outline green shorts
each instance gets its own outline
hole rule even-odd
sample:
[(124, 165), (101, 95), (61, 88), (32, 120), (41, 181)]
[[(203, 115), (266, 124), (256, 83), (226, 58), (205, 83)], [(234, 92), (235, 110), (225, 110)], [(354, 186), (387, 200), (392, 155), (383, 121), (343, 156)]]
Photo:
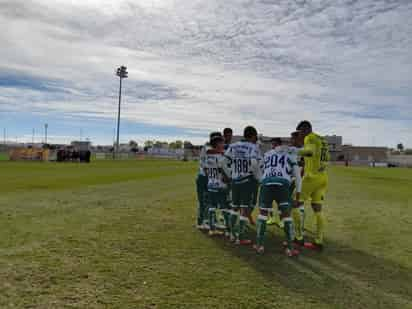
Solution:
[(221, 190), (216, 191), (214, 190), (209, 190), (208, 192), (209, 202), (209, 206), (210, 208), (223, 209), (228, 209), (230, 208), (230, 204), (228, 203), (227, 194), (227, 190)]
[(232, 181), (232, 204), (234, 208), (248, 208), (253, 206), (254, 204), (253, 202), (256, 195), (256, 180), (252, 177), (248, 177), (238, 181)]
[(287, 180), (280, 178), (275, 177), (271, 177), (264, 180), (261, 186), (260, 196), (259, 201), (259, 208), (265, 210), (271, 210), (273, 201), (277, 202), (278, 208), (281, 212), (288, 210), (291, 207), (290, 198), (290, 184)]

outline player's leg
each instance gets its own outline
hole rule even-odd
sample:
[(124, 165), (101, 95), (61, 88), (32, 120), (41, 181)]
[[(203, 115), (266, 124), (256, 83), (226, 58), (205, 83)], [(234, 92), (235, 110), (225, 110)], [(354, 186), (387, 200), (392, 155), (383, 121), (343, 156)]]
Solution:
[(262, 185), (259, 198), (259, 214), (257, 218), (256, 227), (256, 243), (253, 248), (260, 254), (264, 252), (264, 245), (266, 229), (267, 225), (268, 217), (272, 211), (273, 196), (271, 186), (266, 186)]
[(243, 245), (247, 245), (252, 243), (250, 239), (247, 239), (247, 229), (249, 221), (249, 217), (251, 206), (253, 202), (255, 188), (255, 184), (250, 177), (244, 182), (240, 185), (241, 189), (241, 200), (239, 222), (239, 236), (237, 244)]
[(260, 186), (259, 181), (254, 178), (252, 178), (251, 181), (251, 187), (253, 184), (253, 195), (251, 204), (249, 208), (248, 209), (247, 216), (251, 224), (254, 225), (256, 224), (252, 214), (253, 214), (253, 212), (256, 207), (258, 199), (259, 192), (259, 188)]
[(203, 175), (198, 175), (196, 179), (196, 185), (198, 202), (197, 221), (197, 227), (201, 229), (203, 229), (207, 213), (207, 205), (206, 201), (207, 189), (207, 177)]
[(293, 245), (294, 237), (294, 232), (293, 221), (291, 215), (290, 194), (290, 189), (289, 185), (276, 186), (276, 192), (275, 199), (278, 205), (279, 213), (280, 211), (280, 216), (284, 226), (284, 231), (286, 239), (286, 249), (285, 251), (286, 255), (291, 257), (299, 254), (299, 251), (295, 249)]
[(209, 190), (209, 194), (208, 213), (209, 229), (209, 234), (212, 235), (216, 229), (215, 224), (217, 200), (216, 197), (216, 192), (210, 192)]
[(228, 185), (228, 187), (225, 191), (226, 194), (225, 209), (223, 213), (226, 231), (225, 235), (228, 237), (230, 237), (230, 219), (232, 208), (232, 194), (231, 185)]
[(220, 203), (220, 207), (223, 216), (224, 222), (224, 233), (226, 237), (230, 237), (229, 227), (230, 223), (230, 216), (231, 208), (230, 203), (228, 197), (228, 189), (222, 191), (222, 193)]
[(234, 183), (233, 182), (231, 186), (232, 190), (232, 205), (229, 218), (229, 226), (230, 240), (234, 242), (238, 239), (238, 223), (240, 215), (240, 211), (241, 189), (239, 184)]
[(325, 221), (322, 209), (323, 209), (323, 204), (326, 191), (328, 183), (327, 174), (317, 177), (316, 181), (317, 181), (318, 185), (317, 189), (313, 192), (312, 197), (312, 208), (314, 212), (316, 227), (315, 235), (314, 246), (309, 245), (309, 247), (320, 250), (324, 249), (323, 248), (324, 232), (325, 225)]
[(304, 208), (305, 201), (309, 200), (312, 194), (314, 185), (312, 179), (308, 177), (304, 177), (302, 181), (302, 188), (300, 196), (300, 200), (293, 203), (292, 208), (292, 217), (294, 222), (295, 236), (295, 242), (300, 245), (304, 246), (304, 240), (305, 218), (305, 206)]

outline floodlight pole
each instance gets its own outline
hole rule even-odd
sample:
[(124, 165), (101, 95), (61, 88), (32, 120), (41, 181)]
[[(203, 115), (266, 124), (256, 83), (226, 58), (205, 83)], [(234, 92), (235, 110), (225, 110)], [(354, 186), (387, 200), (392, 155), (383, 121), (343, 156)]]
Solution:
[(121, 105), (122, 85), (122, 80), (123, 78), (127, 78), (128, 76), (127, 68), (124, 66), (122, 66), (117, 69), (116, 75), (119, 77), (119, 95), (118, 106), (117, 125), (116, 148), (114, 153), (113, 151), (113, 158), (115, 158), (115, 156), (118, 156), (119, 150), (119, 143), (120, 127), (120, 123)]

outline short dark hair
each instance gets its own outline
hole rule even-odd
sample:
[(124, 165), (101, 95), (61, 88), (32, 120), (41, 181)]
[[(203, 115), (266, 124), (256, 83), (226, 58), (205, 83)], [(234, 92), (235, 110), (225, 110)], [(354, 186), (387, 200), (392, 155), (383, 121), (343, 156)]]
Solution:
[(211, 132), (209, 136), (210, 141), (211, 140), (215, 137), (222, 137), (222, 136), (221, 132), (215, 131), (213, 132)]
[(306, 120), (301, 121), (298, 125), (297, 124), (296, 130), (300, 131), (301, 130), (304, 128), (307, 128), (311, 130), (312, 128), (312, 126), (310, 122)]
[(223, 134), (233, 134), (233, 130), (230, 128), (226, 128), (223, 130)]
[(222, 136), (215, 136), (211, 138), (210, 143), (213, 148), (215, 148), (219, 142), (224, 142), (224, 140)]
[(272, 138), (271, 141), (273, 143), (275, 143), (279, 145), (282, 145), (282, 139), (278, 137), (276, 138)]
[(256, 129), (252, 126), (247, 126), (244, 130), (244, 138), (250, 138), (254, 136), (257, 136), (258, 134)]

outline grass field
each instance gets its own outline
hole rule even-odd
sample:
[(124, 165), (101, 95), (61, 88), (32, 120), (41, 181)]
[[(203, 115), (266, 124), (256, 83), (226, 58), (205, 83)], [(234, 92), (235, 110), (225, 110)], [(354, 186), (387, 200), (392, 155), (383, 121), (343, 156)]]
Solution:
[[(271, 227), (268, 239), (267, 254), (257, 257), (250, 248), (237, 248), (221, 239), (211, 239), (194, 229), (196, 201), (194, 182), (197, 164), (171, 161), (101, 161), (86, 165), (70, 164), (1, 162), (0, 207), (0, 308), (313, 308), (412, 308), (412, 170), (333, 167), (330, 172), (330, 188), (327, 204), (327, 248), (323, 253), (305, 252), (297, 259), (287, 259), (280, 250), (281, 232)], [(309, 230), (313, 227), (309, 217)]]

